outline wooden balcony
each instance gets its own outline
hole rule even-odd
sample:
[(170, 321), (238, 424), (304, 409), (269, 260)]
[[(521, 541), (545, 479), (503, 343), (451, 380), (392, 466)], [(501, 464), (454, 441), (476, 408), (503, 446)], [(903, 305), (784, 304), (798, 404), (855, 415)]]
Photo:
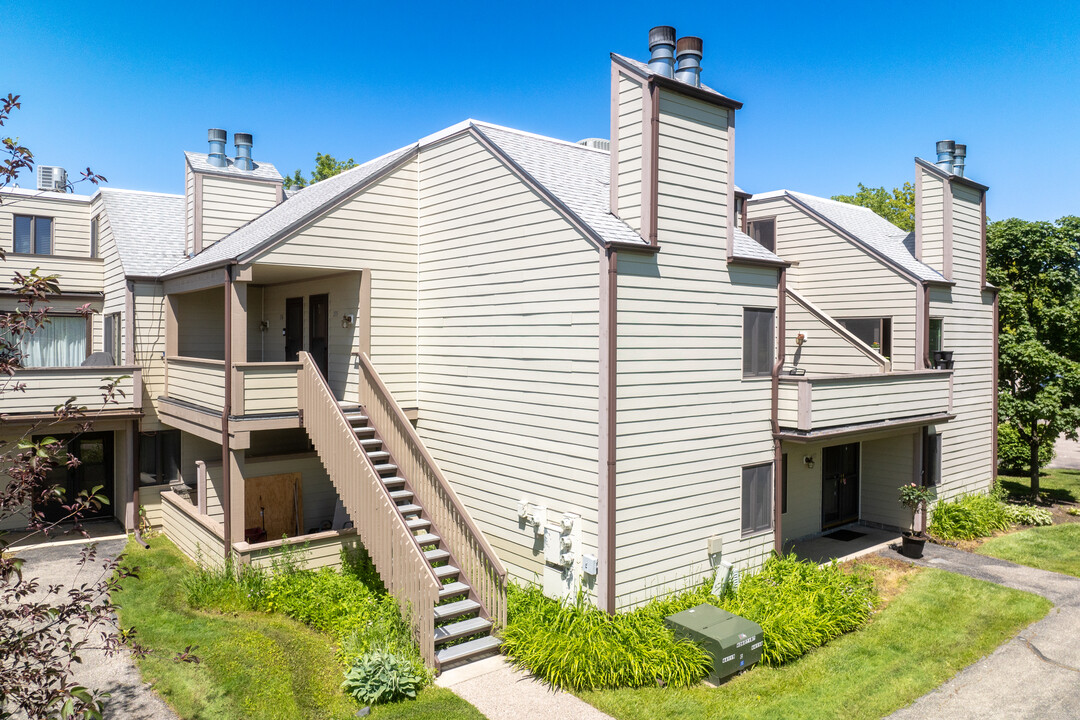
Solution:
[[(81, 366), (75, 367), (29, 368), (19, 370), (9, 379), (4, 380), (3, 408), (0, 417), (6, 423), (53, 417), (53, 410), (73, 397), (75, 406), (84, 407), (87, 416), (138, 416), (141, 412), (142, 389), (141, 382), (141, 368), (136, 366)], [(104, 386), (108, 384), (107, 378), (121, 378), (112, 401), (106, 403)]]
[(779, 424), (783, 435), (792, 437), (834, 429), (897, 425), (913, 422), (932, 422), (948, 419), (952, 410), (952, 370), (860, 375), (781, 376), (779, 388)]

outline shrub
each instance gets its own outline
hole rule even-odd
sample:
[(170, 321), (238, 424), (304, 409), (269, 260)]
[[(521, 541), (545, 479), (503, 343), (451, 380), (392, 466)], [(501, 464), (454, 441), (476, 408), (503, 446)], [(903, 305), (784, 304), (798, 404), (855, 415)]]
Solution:
[(258, 609), (267, 583), (267, 575), (265, 571), (248, 565), (235, 563), (230, 559), (223, 567), (201, 566), (196, 570), (184, 575), (182, 583), (187, 602), (192, 608), (225, 612), (235, 612)]
[(410, 659), (389, 652), (373, 651), (358, 659), (347, 672), (342, 686), (344, 690), (363, 704), (376, 705), (406, 698), (415, 698), (417, 693), (424, 685), (426, 681), (425, 675), (417, 672)]
[[(1028, 444), (1020, 439), (1016, 426), (1010, 423), (999, 423), (997, 428), (998, 436), (998, 464), (1000, 468), (1010, 474), (1022, 475), (1030, 463), (1030, 450)], [(1039, 459), (1040, 467), (1046, 467), (1055, 457), (1054, 442), (1043, 442), (1039, 450)]]
[(968, 540), (992, 535), (994, 531), (1007, 530), (1011, 525), (1000, 488), (996, 487), (990, 494), (967, 494), (951, 500), (938, 502), (932, 512), (929, 530), (932, 535), (938, 538), (948, 540)]
[(1021, 505), (1005, 504), (1006, 515), (1011, 523), (1023, 525), (1036, 526), (1048, 526), (1053, 524), (1052, 513), (1047, 509), (1031, 505)]
[(575, 690), (663, 685), (686, 686), (696, 683), (708, 673), (711, 661), (701, 648), (687, 641), (678, 641), (663, 623), (665, 616), (708, 602), (760, 624), (763, 629), (763, 664), (783, 664), (845, 632), (856, 628), (867, 620), (878, 600), (869, 575), (847, 573), (835, 564), (823, 568), (791, 556), (769, 558), (759, 573), (745, 578), (737, 589), (716, 597), (709, 592), (710, 582), (652, 601), (632, 611), (609, 616), (580, 598), (574, 603), (563, 603), (544, 597), (539, 588), (511, 586), (503, 648), (511, 659), (553, 685)]

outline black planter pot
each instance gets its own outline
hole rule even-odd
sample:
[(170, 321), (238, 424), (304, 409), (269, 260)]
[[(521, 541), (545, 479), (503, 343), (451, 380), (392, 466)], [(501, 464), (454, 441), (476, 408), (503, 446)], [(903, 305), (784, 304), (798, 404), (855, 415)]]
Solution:
[(908, 558), (922, 558), (924, 546), (926, 541), (926, 537), (905, 532), (902, 536), (901, 554)]

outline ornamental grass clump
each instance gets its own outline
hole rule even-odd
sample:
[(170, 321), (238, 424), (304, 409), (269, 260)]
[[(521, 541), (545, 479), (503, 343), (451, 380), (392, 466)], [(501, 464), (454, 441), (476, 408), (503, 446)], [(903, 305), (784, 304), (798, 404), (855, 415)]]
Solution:
[(935, 505), (931, 518), (929, 530), (934, 537), (945, 540), (969, 540), (990, 536), (996, 531), (1008, 530), (1012, 525), (1000, 486), (995, 488), (990, 494), (969, 494), (947, 501), (940, 501)]

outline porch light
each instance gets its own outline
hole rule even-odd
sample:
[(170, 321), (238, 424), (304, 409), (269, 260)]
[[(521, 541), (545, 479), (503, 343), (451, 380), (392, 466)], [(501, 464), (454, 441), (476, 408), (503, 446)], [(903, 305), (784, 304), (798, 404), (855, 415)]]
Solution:
[(811, 455), (806, 455), (803, 460), (805, 466), (812, 469), (814, 466), (814, 457)]
[(349, 314), (343, 314), (342, 319), (342, 328), (346, 329), (350, 327), (354, 320), (354, 316)]

